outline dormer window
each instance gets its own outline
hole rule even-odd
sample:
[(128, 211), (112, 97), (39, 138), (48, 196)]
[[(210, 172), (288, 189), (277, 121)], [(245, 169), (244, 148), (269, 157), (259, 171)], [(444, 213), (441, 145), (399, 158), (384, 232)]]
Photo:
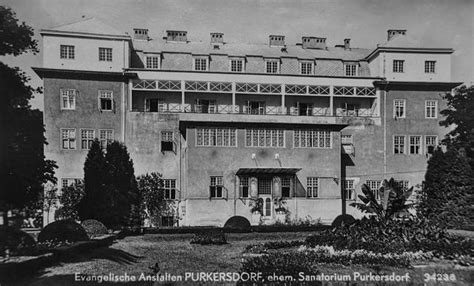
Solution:
[(63, 59), (74, 59), (75, 57), (75, 47), (72, 45), (60, 45), (60, 58)]
[(233, 72), (243, 72), (244, 70), (244, 59), (242, 58), (234, 58), (230, 60), (230, 71)]
[(159, 61), (160, 57), (157, 55), (147, 55), (146, 58), (146, 68), (149, 69), (159, 69)]
[(194, 58), (193, 66), (193, 70), (198, 71), (207, 71), (208, 69), (208, 59), (203, 57), (198, 57), (200, 58)]
[(404, 60), (393, 60), (393, 72), (396, 73), (403, 73), (404, 71)]
[(99, 61), (105, 61), (112, 62), (112, 48), (109, 48), (99, 47)]
[(425, 73), (435, 73), (435, 69), (436, 61), (425, 61)]
[(266, 67), (265, 65), (266, 70), (265, 68), (266, 73), (272, 74), (276, 74), (279, 73), (279, 67), (280, 63), (279, 60), (275, 59), (271, 59), (273, 60), (266, 60), (265, 63)]
[(345, 76), (357, 76), (358, 65), (355, 63), (345, 63), (344, 66), (344, 72)]
[(313, 74), (313, 63), (308, 61), (303, 61), (305, 62), (300, 62), (300, 74), (305, 75), (309, 75)]

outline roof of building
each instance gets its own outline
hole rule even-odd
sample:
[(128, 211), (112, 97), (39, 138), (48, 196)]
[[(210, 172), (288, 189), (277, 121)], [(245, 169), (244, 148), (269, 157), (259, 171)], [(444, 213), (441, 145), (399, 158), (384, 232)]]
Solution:
[(406, 35), (400, 34), (395, 36), (390, 40), (382, 44), (377, 45), (380, 48), (425, 48), (429, 47), (434, 48), (446, 48), (444, 47), (431, 47), (433, 46), (422, 42), (421, 39), (416, 39), (408, 35)]
[(89, 34), (98, 35), (117, 36), (121, 37), (126, 36), (128, 37), (128, 34), (124, 32), (121, 32), (110, 26), (95, 18), (86, 18), (88, 19), (83, 19), (79, 21), (67, 24), (54, 27), (49, 29), (45, 29), (41, 31), (42, 33), (49, 32), (58, 32), (78, 34)]
[[(202, 42), (167, 42), (164, 40), (151, 40), (149, 41), (137, 40), (133, 42), (135, 50), (140, 50), (146, 52), (190, 53), (196, 55), (221, 54), (231, 56), (258, 56), (271, 58), (290, 57), (294, 57), (302, 59), (339, 59), (347, 61), (357, 61), (363, 59), (370, 53), (370, 49), (353, 48), (349, 49), (328, 47), (327, 49), (303, 49), (301, 45), (286, 45), (284, 50), (282, 46), (270, 46), (267, 44), (252, 44), (236, 43), (214, 44)], [(216, 45), (218, 49), (213, 48)]]

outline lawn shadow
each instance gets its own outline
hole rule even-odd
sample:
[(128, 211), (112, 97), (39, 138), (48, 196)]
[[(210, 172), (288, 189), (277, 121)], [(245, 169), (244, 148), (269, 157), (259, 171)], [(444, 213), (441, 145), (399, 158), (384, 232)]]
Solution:
[(115, 262), (123, 265), (126, 264), (128, 265), (136, 263), (141, 259), (145, 257), (139, 256), (121, 250), (108, 247), (100, 247), (88, 252), (74, 252), (62, 253), (60, 256), (60, 262), (72, 263), (79, 262), (84, 262), (96, 259), (103, 259)]

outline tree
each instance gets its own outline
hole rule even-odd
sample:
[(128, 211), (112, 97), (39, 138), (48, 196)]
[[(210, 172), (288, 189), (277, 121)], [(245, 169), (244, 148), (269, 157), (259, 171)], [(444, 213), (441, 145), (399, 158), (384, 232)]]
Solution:
[[(27, 83), (30, 79), (17, 68), (12, 68), (4, 64), (0, 63), (0, 150), (0, 179), (2, 183), (2, 192), (0, 192), (0, 209), (6, 214), (6, 210), (21, 208), (39, 200), (45, 183), (49, 181), (55, 183), (54, 170), (57, 166), (54, 161), (46, 160), (44, 156), (43, 147), (46, 142), (42, 117), (42, 113), (38, 110), (32, 110), (29, 101), (35, 93), (40, 93), (42, 89), (30, 87)], [(37, 42), (33, 38), (33, 29), (24, 23), (19, 24), (15, 14), (11, 9), (0, 6), (0, 55), (12, 55), (17, 56), (26, 52), (38, 53)]]
[(103, 223), (113, 228), (115, 228), (126, 225), (130, 225), (133, 218), (132, 214), (136, 214), (139, 209), (139, 196), (134, 171), (133, 162), (130, 157), (125, 145), (117, 141), (114, 141), (107, 146), (105, 158), (104, 183), (105, 192), (108, 198), (107, 199), (112, 203), (111, 207), (107, 213), (106, 219)]
[(414, 204), (406, 203), (413, 192), (413, 187), (406, 189), (401, 186), (398, 182), (392, 178), (389, 180), (384, 180), (379, 190), (380, 198), (381, 196), (380, 202), (376, 199), (375, 195), (365, 183), (361, 187), (363, 194), (358, 196), (363, 203), (351, 203), (350, 206), (354, 207), (365, 213), (376, 215), (377, 219), (381, 221), (389, 220), (393, 218), (409, 216), (409, 209), (413, 207)]
[(60, 206), (55, 213), (55, 220), (61, 220), (68, 219), (77, 220), (79, 219), (78, 210), (78, 205), (84, 196), (84, 185), (82, 181), (75, 183), (71, 186), (63, 187), (59, 196), (59, 200)]
[(447, 101), (448, 107), (440, 112), (442, 116), (446, 116), (445, 120), (440, 122), (440, 126), (451, 127), (455, 126), (452, 131), (448, 133), (443, 141), (449, 148), (464, 149), (466, 153), (471, 169), (474, 169), (474, 90), (474, 86), (467, 87), (465, 86), (461, 86), (452, 93), (447, 93), (442, 97)]
[(442, 223), (448, 227), (461, 227), (464, 225), (474, 225), (474, 173), (463, 153), (452, 148), (444, 152), (439, 148), (434, 151), (429, 161), (422, 190), (419, 195), (417, 209), (417, 214), (430, 220)]

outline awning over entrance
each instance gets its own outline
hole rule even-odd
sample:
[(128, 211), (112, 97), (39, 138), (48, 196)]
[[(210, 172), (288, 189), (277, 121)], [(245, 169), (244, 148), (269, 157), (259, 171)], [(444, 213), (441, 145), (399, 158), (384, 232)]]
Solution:
[(241, 168), (237, 171), (236, 175), (242, 176), (243, 175), (293, 175), (297, 173), (297, 172), (301, 170), (301, 168), (265, 168), (259, 167), (261, 168), (256, 167), (258, 168)]

